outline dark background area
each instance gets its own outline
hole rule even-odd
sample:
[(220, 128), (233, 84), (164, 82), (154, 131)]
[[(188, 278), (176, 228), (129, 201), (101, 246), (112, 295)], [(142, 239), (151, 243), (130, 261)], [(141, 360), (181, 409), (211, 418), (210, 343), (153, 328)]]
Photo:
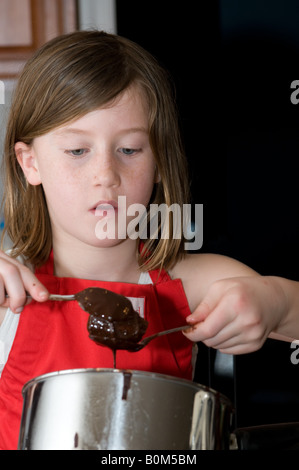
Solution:
[[(137, 42), (153, 53), (172, 75), (176, 85), (183, 137), (190, 168), (193, 203), (204, 203), (204, 243), (201, 251), (224, 254), (240, 260), (265, 275), (277, 275), (299, 280), (299, 216), (298, 203), (299, 107), (290, 102), (291, 82), (299, 78), (299, 2), (295, 0), (213, 0), (203, 2), (190, 2), (117, 0), (118, 33)], [(219, 353), (200, 345), (195, 381), (207, 384), (232, 398), (236, 407), (236, 426), (299, 421), (299, 365), (293, 365), (290, 360), (291, 352), (290, 344), (269, 339), (260, 351), (246, 355), (219, 359)], [(214, 365), (217, 361), (225, 366), (222, 371)]]

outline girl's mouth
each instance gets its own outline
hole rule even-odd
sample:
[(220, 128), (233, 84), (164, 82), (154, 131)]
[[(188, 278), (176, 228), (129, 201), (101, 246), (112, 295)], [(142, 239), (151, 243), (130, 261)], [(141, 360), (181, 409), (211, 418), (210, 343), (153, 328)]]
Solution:
[(96, 217), (110, 217), (114, 216), (117, 213), (118, 209), (118, 203), (112, 200), (110, 201), (99, 201), (96, 205), (92, 210), (92, 211)]

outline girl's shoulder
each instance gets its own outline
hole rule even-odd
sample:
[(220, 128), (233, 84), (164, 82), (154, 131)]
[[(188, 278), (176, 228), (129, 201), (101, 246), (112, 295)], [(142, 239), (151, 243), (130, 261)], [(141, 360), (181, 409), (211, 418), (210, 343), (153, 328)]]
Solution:
[(256, 275), (257, 273), (247, 266), (236, 260), (223, 255), (201, 253), (203, 254), (187, 254), (181, 261), (180, 260), (170, 272), (172, 279), (181, 278), (190, 307), (192, 312), (202, 300), (206, 294), (210, 286), (215, 282), (222, 279), (236, 277)]

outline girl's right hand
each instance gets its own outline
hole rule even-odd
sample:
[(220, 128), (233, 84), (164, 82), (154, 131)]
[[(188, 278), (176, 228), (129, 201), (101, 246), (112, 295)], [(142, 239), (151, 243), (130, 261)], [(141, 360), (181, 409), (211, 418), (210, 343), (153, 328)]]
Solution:
[(30, 297), (28, 300), (28, 293), (34, 300), (42, 302), (47, 300), (49, 296), (49, 292), (37, 278), (29, 268), (22, 264), (17, 260), (9, 256), (0, 250), (0, 306), (3, 307), (10, 308), (15, 313), (20, 313), (25, 305), (30, 302)]

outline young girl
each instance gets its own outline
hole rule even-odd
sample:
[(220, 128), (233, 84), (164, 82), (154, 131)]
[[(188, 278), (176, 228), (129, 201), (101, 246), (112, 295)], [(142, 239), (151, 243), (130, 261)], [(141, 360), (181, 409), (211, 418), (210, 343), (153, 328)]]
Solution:
[(124, 212), (118, 201), (120, 197), (126, 197), (126, 207), (138, 204), (148, 208), (153, 204), (183, 204), (188, 202), (188, 184), (185, 159), (180, 141), (173, 95), (166, 74), (152, 57), (140, 47), (126, 39), (101, 32), (82, 31), (56, 38), (41, 48), (26, 65), (19, 79), (8, 123), (4, 157), (5, 173), (5, 229), (12, 243), (10, 254), (0, 253), (0, 298), (2, 327), (0, 333), (6, 363), (0, 381), (0, 449), (14, 449), (17, 445), (22, 406), (21, 388), (29, 380), (41, 374), (64, 369), (112, 367), (112, 354), (109, 349), (98, 345), (89, 339), (86, 325), (89, 316), (74, 302), (48, 301), (48, 293), (73, 294), (89, 286), (103, 287), (130, 298), (135, 308), (148, 322), (147, 335), (188, 323), (195, 326), (184, 334), (178, 333), (158, 338), (139, 352), (118, 351), (117, 368), (140, 369), (192, 379), (192, 346), (197, 340), (231, 354), (250, 352), (260, 347), (272, 331), (291, 336), (288, 324), (294, 314), (286, 297), (284, 281), (277, 278), (263, 278), (241, 263), (222, 256), (184, 253), (184, 239), (149, 238), (141, 241), (118, 233), (114, 237), (100, 238), (97, 233), (97, 223), (115, 216), (116, 227), (123, 220), (126, 229), (134, 217), (128, 211)]

